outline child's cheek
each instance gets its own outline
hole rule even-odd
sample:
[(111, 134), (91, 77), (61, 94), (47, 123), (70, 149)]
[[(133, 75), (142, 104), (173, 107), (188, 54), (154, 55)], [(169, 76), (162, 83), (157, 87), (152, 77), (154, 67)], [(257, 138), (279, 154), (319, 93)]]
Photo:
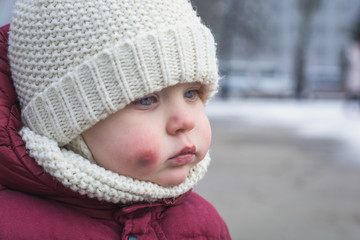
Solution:
[(160, 142), (156, 136), (152, 137), (145, 135), (145, 136), (134, 139), (131, 144), (127, 149), (131, 152), (131, 156), (128, 160), (135, 170), (140, 172), (149, 172), (153, 170), (160, 164), (161, 160), (161, 156), (160, 152), (161, 146)]
[(137, 167), (142, 168), (150, 168), (155, 165), (158, 161), (159, 157), (157, 152), (154, 150), (142, 150), (144, 151), (139, 151), (138, 155), (136, 158), (136, 163)]

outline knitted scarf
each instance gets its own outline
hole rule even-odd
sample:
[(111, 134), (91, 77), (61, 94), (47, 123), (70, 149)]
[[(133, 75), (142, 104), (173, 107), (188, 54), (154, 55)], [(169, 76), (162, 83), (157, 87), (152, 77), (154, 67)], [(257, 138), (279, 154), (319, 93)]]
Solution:
[(89, 197), (113, 203), (126, 203), (142, 201), (154, 202), (161, 199), (177, 197), (193, 188), (195, 185), (204, 175), (210, 162), (210, 158), (209, 154), (201, 161), (191, 169), (185, 181), (179, 185), (171, 187), (164, 187), (148, 181), (143, 181), (120, 175), (111, 171), (107, 170), (96, 164), (71, 151), (59, 147), (58, 143), (53, 140), (35, 133), (25, 126), (19, 132), (26, 144), (26, 147), (29, 151), (31, 157), (33, 157), (38, 164), (43, 167), (45, 171), (54, 177), (65, 186), (76, 192)]

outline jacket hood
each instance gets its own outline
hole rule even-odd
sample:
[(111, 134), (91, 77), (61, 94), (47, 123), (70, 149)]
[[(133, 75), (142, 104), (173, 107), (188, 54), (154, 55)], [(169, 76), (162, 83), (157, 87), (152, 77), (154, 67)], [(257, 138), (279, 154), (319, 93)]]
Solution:
[(0, 28), (0, 184), (4, 185), (10, 188), (23, 192), (38, 195), (46, 195), (51, 196), (58, 195), (83, 198), (83, 196), (68, 189), (57, 181), (40, 166), (36, 162), (32, 157), (30, 157), (21, 136), (17, 133), (23, 128), (20, 118), (20, 113), (16, 95), (10, 76), (10, 70), (7, 55), (9, 24)]

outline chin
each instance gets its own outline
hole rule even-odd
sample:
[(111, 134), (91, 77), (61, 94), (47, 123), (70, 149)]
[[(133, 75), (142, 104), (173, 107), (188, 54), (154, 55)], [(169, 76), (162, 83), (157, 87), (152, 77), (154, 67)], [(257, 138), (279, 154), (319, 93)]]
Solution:
[(175, 172), (166, 176), (167, 177), (158, 181), (158, 184), (165, 187), (172, 187), (177, 186), (183, 183), (186, 179), (188, 175), (189, 171), (184, 171), (184, 168), (183, 171), (180, 172), (178, 171)]

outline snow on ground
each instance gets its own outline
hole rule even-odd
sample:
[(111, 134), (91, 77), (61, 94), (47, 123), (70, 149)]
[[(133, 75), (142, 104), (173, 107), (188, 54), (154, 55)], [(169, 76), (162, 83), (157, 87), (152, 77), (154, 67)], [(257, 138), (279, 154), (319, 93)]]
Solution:
[(210, 119), (231, 117), (250, 124), (255, 124), (261, 126), (271, 126), (291, 128), (302, 136), (313, 138), (328, 138), (338, 140), (344, 143), (345, 150), (350, 157), (356, 162), (360, 163), (360, 105), (356, 102), (347, 102), (339, 100), (305, 100), (299, 101), (293, 100), (263, 99), (259, 100), (249, 99), (241, 99), (239, 100), (233, 100), (225, 101), (215, 100), (209, 103), (207, 107), (207, 113)]

